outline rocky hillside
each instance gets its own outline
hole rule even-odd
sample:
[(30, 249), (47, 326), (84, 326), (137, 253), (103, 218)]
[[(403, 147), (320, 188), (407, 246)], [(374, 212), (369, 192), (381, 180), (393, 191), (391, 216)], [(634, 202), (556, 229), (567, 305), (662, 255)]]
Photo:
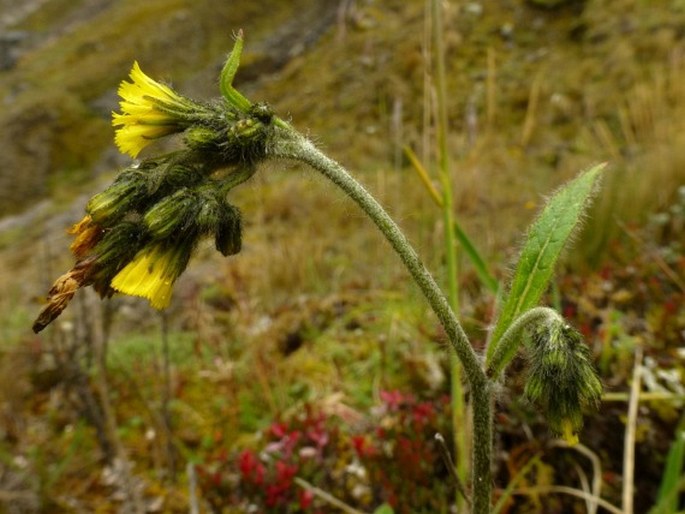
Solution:
[(193, 95), (213, 95), (216, 73), (231, 42), (231, 32), (245, 27), (251, 42), (242, 79), (247, 82), (278, 71), (290, 60), (317, 43), (335, 21), (337, 3), (332, 1), (254, 2), (167, 1), (119, 2), (108, 0), (37, 0), (33, 2), (4, 2), (1, 31), (4, 35), (0, 43), (0, 95), (3, 107), (0, 116), (3, 129), (0, 140), (0, 215), (21, 211), (51, 194), (60, 183), (81, 184), (98, 172), (114, 168), (118, 162), (112, 151), (112, 131), (109, 125), (109, 112), (116, 107), (116, 86), (127, 74), (134, 59), (139, 60), (150, 74), (173, 78), (175, 85)]
[[(215, 96), (216, 72), (230, 44), (230, 33), (243, 27), (247, 37), (245, 63), (238, 77), (242, 88), (292, 114), (300, 126), (315, 128), (329, 145), (344, 147), (347, 155), (388, 158), (388, 146), (420, 143), (425, 78), (430, 69), (423, 56), (424, 2), (311, 0), (212, 2), (208, 0), (152, 0), (144, 2), (101, 0), (37, 0), (18, 3), (4, 0), (0, 22), (0, 123), (0, 215), (20, 212), (63, 186), (77, 186), (120, 162), (112, 148), (108, 114), (116, 105), (116, 87), (136, 58), (151, 75), (169, 79), (184, 92), (202, 97)], [(606, 147), (593, 124), (600, 119), (619, 146), (631, 143), (626, 120), (619, 111), (631, 100), (624, 96), (661, 69), (677, 64), (685, 19), (682, 2), (588, 1), (527, 2), (523, 0), (499, 0), (450, 5), (447, 21), (451, 115), (454, 128), (462, 133), (453, 140), (455, 156), (480, 149), (475, 142), (496, 142), (495, 158), (478, 156), (485, 167), (562, 169), (579, 154), (592, 161), (606, 156)], [(350, 152), (350, 140), (362, 144)], [(369, 132), (378, 142), (368, 142)]]
[[(320, 0), (212, 2), (208, 0), (151, 0), (144, 2), (101, 0), (38, 0), (21, 3), (3, 0), (0, 21), (0, 257), (0, 285), (21, 300), (9, 303), (23, 305), (51, 282), (51, 277), (26, 279), (20, 271), (33, 259), (41, 258), (31, 269), (44, 268), (46, 255), (35, 245), (46, 244), (66, 260), (64, 229), (80, 218), (85, 200), (127, 160), (114, 149), (110, 113), (117, 105), (116, 89), (136, 59), (150, 76), (171, 82), (181, 92), (201, 99), (217, 96), (217, 73), (231, 44), (231, 34), (242, 27), (246, 36), (246, 50), (236, 83), (253, 100), (265, 100), (357, 173), (367, 174), (386, 204), (410, 221), (417, 215), (400, 211), (427, 198), (418, 187), (410, 197), (398, 190), (417, 183), (403, 156), (403, 146), (411, 146), (430, 166), (433, 100), (425, 6), (421, 0)], [(488, 2), (446, 3), (445, 19), (450, 140), (458, 213), (469, 233), (486, 234), (479, 243), (487, 255), (511, 247), (542, 195), (591, 162), (611, 161), (599, 207), (587, 232), (591, 240), (580, 249), (596, 264), (616, 226), (614, 219), (636, 220), (673, 203), (685, 163), (685, 92), (684, 67), (685, 7), (678, 1), (599, 0), (544, 2), (497, 0)], [(296, 174), (269, 174), (299, 190), (306, 187)], [(316, 198), (297, 196), (298, 210), (315, 209)], [(282, 208), (291, 212), (293, 198), (283, 198)]]

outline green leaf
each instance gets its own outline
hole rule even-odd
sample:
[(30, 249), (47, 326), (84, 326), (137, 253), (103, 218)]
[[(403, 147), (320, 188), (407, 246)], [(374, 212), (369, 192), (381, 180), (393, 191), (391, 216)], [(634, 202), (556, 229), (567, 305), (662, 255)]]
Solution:
[(499, 287), (499, 283), (489, 271), (486, 263), (471, 240), (456, 221), (454, 223), (454, 230), (455, 236), (461, 245), (464, 251), (469, 258), (480, 280), (492, 293), (497, 294)]
[(243, 34), (241, 29), (237, 35), (233, 49), (229, 55), (220, 75), (220, 90), (223, 97), (232, 105), (242, 111), (248, 111), (252, 103), (233, 87), (233, 80), (237, 72), (240, 62), (243, 46)]
[(511, 480), (493, 508), (490, 514), (498, 514), (502, 511), (508, 500), (511, 497), (514, 490), (525, 477), (531, 469), (539, 463), (541, 458), (541, 454), (539, 454), (532, 457), (514, 476)]
[(652, 511), (653, 514), (662, 513), (667, 514), (674, 513), (678, 510), (679, 496), (679, 490), (682, 486), (685, 463), (685, 432), (681, 423), (676, 432), (676, 436), (669, 450), (661, 483), (659, 488), (656, 505)]
[[(566, 245), (589, 205), (600, 174), (606, 164), (599, 164), (584, 172), (561, 188), (557, 193), (552, 196), (539, 216), (530, 228), (518, 261), (510, 289), (503, 299), (500, 312), (487, 352), (488, 363), (493, 356), (502, 336), (510, 325), (522, 314), (538, 304), (551, 279), (557, 259)], [(511, 352), (502, 360), (501, 369), (513, 356), (517, 347), (513, 346)]]
[[(455, 219), (453, 226), (455, 236), (461, 245), (464, 251), (471, 261), (480, 280), (490, 291), (496, 294), (499, 288), (499, 283), (490, 272), (484, 260), (471, 240)], [(429, 176), (427, 171), (414, 152), (410, 147), (405, 146), (404, 149), (405, 154), (410, 161), (414, 169), (434, 201), (439, 207), (444, 208), (445, 201), (444, 196), (434, 185)]]
[(374, 510), (373, 514), (394, 514), (394, 510), (393, 509), (389, 504), (385, 503), (384, 503), (375, 510)]

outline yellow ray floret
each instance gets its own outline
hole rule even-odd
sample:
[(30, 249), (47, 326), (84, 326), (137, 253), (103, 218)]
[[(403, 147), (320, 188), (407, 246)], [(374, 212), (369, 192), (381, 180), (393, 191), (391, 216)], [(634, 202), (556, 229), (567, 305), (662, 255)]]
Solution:
[(115, 140), (121, 151), (134, 157), (154, 139), (184, 130), (182, 115), (191, 111), (196, 107), (193, 102), (179, 95), (169, 87), (154, 80), (143, 73), (136, 61), (129, 76), (132, 82), (123, 81), (118, 90), (118, 94), (122, 99), (120, 103), (121, 113), (113, 113), (112, 125), (118, 127)]
[(147, 96), (172, 103), (183, 103), (183, 99), (169, 87), (154, 80), (145, 74), (141, 69), (137, 61), (134, 61), (130, 76), (133, 83), (123, 82), (118, 90), (124, 100), (132, 100), (139, 96)]
[(171, 298), (174, 283), (185, 267), (187, 260), (175, 250), (158, 246), (149, 246), (138, 252), (132, 261), (127, 265), (112, 279), (111, 288), (125, 294), (146, 298), (155, 309), (164, 309), (169, 305)]
[(579, 439), (577, 433), (574, 428), (573, 423), (569, 420), (562, 420), (562, 437), (568, 445), (573, 446), (579, 443)]
[(127, 123), (117, 130), (115, 136), (115, 142), (122, 153), (127, 154), (134, 158), (153, 140), (173, 133), (178, 131), (178, 127), (171, 125), (159, 125), (129, 124)]

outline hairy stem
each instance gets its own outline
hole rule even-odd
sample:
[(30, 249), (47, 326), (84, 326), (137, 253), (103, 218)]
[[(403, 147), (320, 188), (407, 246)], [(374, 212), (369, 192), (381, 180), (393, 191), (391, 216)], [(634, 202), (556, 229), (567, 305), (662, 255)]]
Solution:
[(563, 322), (563, 319), (557, 311), (548, 307), (535, 307), (527, 311), (516, 319), (506, 330), (497, 343), (494, 349), (492, 358), (487, 367), (487, 374), (491, 379), (496, 380), (516, 353), (521, 343), (523, 332), (529, 328), (537, 326), (546, 321), (558, 321)]
[(486, 380), (478, 388), (471, 383), (471, 406), (473, 425), (473, 438), (472, 449), (473, 453), (472, 490), (473, 514), (488, 514), (491, 509), (491, 500), (492, 474), (491, 469), (493, 420), (494, 400), (492, 383)]
[(373, 221), (390, 243), (423, 293), (444, 328), (450, 343), (462, 364), (471, 388), (474, 406), (474, 441), (473, 514), (486, 514), (490, 508), (491, 475), (492, 419), (491, 405), (492, 395), (490, 384), (482, 369), (478, 358), (447, 300), (432, 276), (425, 267), (403, 233), (382, 207), (340, 164), (324, 155), (307, 139), (290, 127), (278, 124), (269, 148), (269, 156), (273, 158), (285, 158), (304, 162), (320, 172), (344, 191)]

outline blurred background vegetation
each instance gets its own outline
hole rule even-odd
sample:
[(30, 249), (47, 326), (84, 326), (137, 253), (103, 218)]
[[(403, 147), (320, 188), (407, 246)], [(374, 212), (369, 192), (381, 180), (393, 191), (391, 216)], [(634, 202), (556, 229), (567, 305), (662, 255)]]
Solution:
[[(335, 507), (297, 485), (302, 478), (364, 513), (387, 501), (398, 512), (447, 512), (455, 491), (431, 436), (440, 430), (449, 441), (447, 350), (439, 325), (377, 233), (353, 206), (311, 171), (273, 163), (232, 195), (246, 222), (243, 252), (227, 260), (204, 247), (178, 283), (171, 308), (160, 315), (141, 300), (116, 296), (104, 303), (85, 290), (51, 329), (35, 337), (29, 327), (53, 278), (71, 266), (66, 229), (81, 218), (85, 202), (129, 162), (115, 149), (109, 113), (117, 107), (116, 89), (136, 59), (152, 78), (166, 80), (186, 96), (207, 100), (218, 95), (217, 76), (236, 30), (243, 28), (247, 45), (235, 85), (252, 100), (263, 100), (357, 174), (408, 232), (431, 270), (444, 280), (441, 216), (404, 155), (409, 146), (429, 170), (434, 169), (434, 104), (429, 24), (424, 0), (145, 0), (0, 0), (0, 453), (0, 510), (12, 512), (335, 512)], [(609, 396), (580, 436), (587, 454), (556, 447), (536, 409), (520, 400), (522, 366), (512, 372), (498, 405), (496, 450), (497, 495), (517, 476), (516, 489), (504, 512), (587, 512), (593, 503), (548, 491), (560, 484), (592, 492), (600, 479), (604, 498), (618, 506), (627, 487), (634, 489), (635, 512), (646, 512), (658, 502), (669, 450), (682, 440), (685, 350), (685, 2), (678, 0), (454, 0), (444, 3), (450, 154), (457, 220), (504, 282), (522, 231), (549, 192), (589, 164), (609, 161), (601, 195), (547, 299), (588, 337)], [(462, 257), (460, 315), (477, 345), (484, 341), (495, 300)], [(625, 484), (624, 432), (633, 426), (635, 480)], [(639, 410), (627, 417), (634, 366), (642, 370)], [(670, 474), (679, 482), (682, 463)]]

